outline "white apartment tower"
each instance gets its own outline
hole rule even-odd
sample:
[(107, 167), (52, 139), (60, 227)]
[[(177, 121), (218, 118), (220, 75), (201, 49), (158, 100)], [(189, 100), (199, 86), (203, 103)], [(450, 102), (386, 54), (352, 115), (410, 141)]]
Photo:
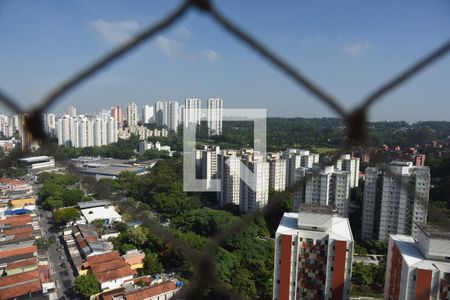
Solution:
[(430, 183), (430, 171), (428, 167), (420, 166), (413, 166), (412, 162), (394, 161), (389, 165), (382, 168), (367, 168), (364, 192), (361, 235), (362, 239), (377, 239), (383, 241), (387, 241), (390, 234), (398, 234), (411, 235), (416, 238), (418, 228), (416, 224), (426, 224), (428, 210), (428, 206)]
[(218, 157), (219, 161), (219, 175), (221, 179), (221, 192), (219, 193), (219, 197), (220, 205), (223, 206), (227, 204), (232, 203), (236, 205), (240, 205), (240, 201), (241, 195), (240, 190), (241, 186), (240, 179), (240, 160), (238, 154), (236, 150), (221, 150), (221, 151)]
[(311, 204), (325, 206), (330, 206), (334, 208), (339, 216), (344, 217), (348, 217), (350, 196), (350, 171), (345, 171), (335, 170), (334, 166), (328, 166), (321, 170), (317, 165), (317, 167), (309, 168), (301, 167), (296, 170), (295, 175), (295, 182), (296, 180), (294, 195), (294, 211), (298, 210), (303, 204)]
[(166, 125), (169, 130), (177, 131), (177, 127), (179, 123), (179, 111), (178, 102), (174, 101), (157, 101), (155, 104), (155, 120), (157, 125), (162, 127)]
[(201, 153), (201, 178), (206, 180), (206, 188), (211, 188), (211, 180), (218, 178), (218, 170), (219, 172), (218, 163), (218, 156), (220, 152), (220, 147), (214, 146), (209, 148), (205, 146), (204, 150)]
[[(246, 150), (242, 156), (242, 161), (247, 168), (253, 173), (245, 180), (241, 180), (241, 190), (240, 209), (242, 212), (246, 212), (254, 210), (259, 210), (265, 207), (268, 203), (269, 181), (269, 164), (261, 154), (252, 150)], [(241, 178), (245, 177), (245, 174), (241, 172)]]
[(192, 123), (200, 125), (201, 119), (201, 99), (195, 98), (188, 98), (186, 99), (185, 100), (185, 104), (184, 108), (185, 108), (184, 122), (185, 126), (187, 126)]
[(223, 110), (223, 101), (222, 99), (214, 98), (209, 98), (207, 104), (207, 118), (208, 130), (210, 135), (221, 135), (222, 133)]
[(138, 125), (139, 116), (138, 115), (138, 106), (133, 102), (129, 102), (127, 108), (127, 117), (128, 127), (134, 127)]
[(295, 178), (295, 170), (301, 167), (312, 168), (314, 164), (319, 162), (319, 154), (310, 153), (309, 150), (296, 149), (292, 148), (288, 148), (283, 154), (283, 158), (286, 159), (286, 188), (292, 187), (296, 183)]
[(336, 162), (336, 169), (338, 170), (349, 171), (351, 176), (350, 181), (350, 186), (351, 188), (356, 187), (358, 187), (359, 183), (359, 172), (360, 160), (361, 159), (353, 157), (353, 159), (350, 154), (343, 154)]
[(142, 108), (141, 120), (142, 124), (146, 124), (154, 122), (153, 121), (154, 112), (154, 108), (153, 106), (145, 105)]
[(77, 116), (77, 111), (75, 107), (71, 106), (69, 106), (67, 112), (68, 115), (73, 118)]
[(287, 160), (281, 157), (281, 153), (269, 153), (267, 159), (269, 163), (269, 188), (275, 191), (284, 191), (286, 187), (286, 164)]
[(276, 232), (275, 243), (274, 271), (273, 284), (273, 300), (310, 299), (348, 299), (351, 286), (352, 257), (353, 253), (353, 238), (348, 218), (337, 217), (332, 214), (332, 209), (326, 206), (304, 205), (298, 213), (288, 213), (284, 214)]

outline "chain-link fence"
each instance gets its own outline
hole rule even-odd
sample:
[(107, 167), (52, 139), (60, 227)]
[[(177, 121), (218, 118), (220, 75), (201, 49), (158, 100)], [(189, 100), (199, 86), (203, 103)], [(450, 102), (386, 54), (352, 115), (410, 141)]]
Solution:
[[(77, 87), (110, 64), (114, 63), (179, 20), (191, 9), (198, 9), (222, 27), (230, 34), (264, 58), (268, 62), (314, 96), (319, 101), (330, 108), (340, 117), (345, 120), (346, 128), (346, 144), (349, 149), (353, 146), (364, 145), (368, 132), (366, 125), (368, 112), (372, 105), (426, 68), (446, 55), (450, 50), (450, 40), (415, 62), (408, 68), (395, 76), (369, 94), (366, 98), (362, 99), (361, 104), (350, 111), (346, 111), (337, 99), (320, 88), (312, 81), (252, 36), (236, 25), (219, 11), (211, 0), (187, 0), (163, 19), (142, 31), (128, 42), (116, 48), (79, 72), (49, 93), (38, 106), (32, 109), (20, 107), (14, 99), (0, 91), (0, 101), (14, 113), (25, 114), (24, 134), (35, 140), (45, 143), (47, 139), (41, 116), (46, 109), (59, 100), (67, 93)], [(117, 203), (123, 211), (131, 214), (144, 223), (152, 232), (171, 242), (190, 259), (195, 267), (194, 278), (191, 284), (183, 288), (175, 295), (175, 299), (196, 298), (200, 289), (215, 289), (217, 298), (228, 299), (240, 299), (239, 295), (229, 290), (218, 278), (216, 270), (215, 252), (222, 243), (251, 223), (255, 218), (276, 208), (280, 203), (280, 199), (270, 199), (269, 204), (263, 210), (250, 212), (240, 218), (230, 227), (216, 235), (204, 249), (199, 253), (192, 249), (184, 242), (159, 225), (154, 222), (140, 212), (137, 207), (126, 203)], [(288, 190), (295, 190), (295, 185)]]

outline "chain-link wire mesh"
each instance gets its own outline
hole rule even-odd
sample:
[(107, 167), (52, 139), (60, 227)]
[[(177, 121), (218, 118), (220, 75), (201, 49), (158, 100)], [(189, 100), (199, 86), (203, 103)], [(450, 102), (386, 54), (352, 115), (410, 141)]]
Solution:
[[(42, 121), (41, 114), (70, 91), (74, 89), (97, 73), (118, 60), (175, 23), (191, 9), (197, 9), (201, 11), (238, 40), (250, 48), (312, 95), (319, 101), (333, 110), (337, 115), (345, 120), (346, 128), (346, 147), (348, 151), (354, 146), (364, 145), (367, 137), (367, 113), (371, 107), (385, 96), (429, 66), (443, 57), (450, 51), (450, 39), (430, 53), (412, 63), (411, 66), (371, 92), (359, 105), (351, 111), (346, 111), (337, 99), (333, 97), (255, 38), (236, 25), (216, 8), (211, 0), (186, 0), (166, 17), (145, 29), (128, 42), (116, 48), (68, 79), (49, 93), (38, 106), (31, 109), (20, 107), (13, 98), (0, 91), (0, 102), (13, 112), (26, 115), (23, 131), (25, 135), (29, 135), (32, 139), (45, 144), (47, 138)], [(158, 235), (167, 241), (171, 241), (175, 247), (184, 253), (192, 262), (195, 269), (193, 281), (190, 285), (182, 288), (174, 297), (176, 299), (197, 298), (199, 290), (206, 288), (214, 289), (218, 299), (240, 299), (239, 295), (227, 289), (225, 285), (219, 280), (216, 270), (215, 252), (222, 243), (243, 229), (257, 217), (273, 210), (280, 205), (281, 199), (272, 198), (264, 209), (257, 211), (252, 211), (240, 218), (230, 227), (216, 235), (199, 254), (184, 242), (140, 212), (137, 206), (122, 202), (116, 202), (122, 211), (131, 214), (149, 228), (151, 232)], [(287, 190), (293, 192), (301, 182), (297, 182), (292, 186)], [(333, 164), (336, 161), (326, 161), (322, 166)], [(318, 169), (312, 176), (321, 171)], [(390, 174), (395, 177), (398, 175)]]

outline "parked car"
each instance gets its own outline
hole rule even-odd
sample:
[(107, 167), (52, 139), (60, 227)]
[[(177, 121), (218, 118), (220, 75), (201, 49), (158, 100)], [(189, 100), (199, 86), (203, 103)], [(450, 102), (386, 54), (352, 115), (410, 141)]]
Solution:
[(64, 260), (65, 258), (66, 257), (62, 256), (61, 255), (60, 260)]

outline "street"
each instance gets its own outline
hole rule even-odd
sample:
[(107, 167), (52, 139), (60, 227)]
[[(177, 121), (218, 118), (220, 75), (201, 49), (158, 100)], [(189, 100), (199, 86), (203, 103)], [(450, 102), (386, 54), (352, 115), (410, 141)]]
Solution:
[[(62, 238), (60, 238), (61, 233), (58, 227), (53, 224), (51, 212), (47, 211), (40, 207), (36, 209), (39, 216), (42, 237), (55, 241), (48, 246), (48, 254), (53, 276), (54, 276), (56, 285), (56, 291), (58, 299), (70, 299), (71, 292), (70, 290), (74, 283), (75, 278), (73, 270), (70, 263), (69, 257), (63, 244)], [(37, 195), (40, 185), (33, 184), (33, 189)]]

